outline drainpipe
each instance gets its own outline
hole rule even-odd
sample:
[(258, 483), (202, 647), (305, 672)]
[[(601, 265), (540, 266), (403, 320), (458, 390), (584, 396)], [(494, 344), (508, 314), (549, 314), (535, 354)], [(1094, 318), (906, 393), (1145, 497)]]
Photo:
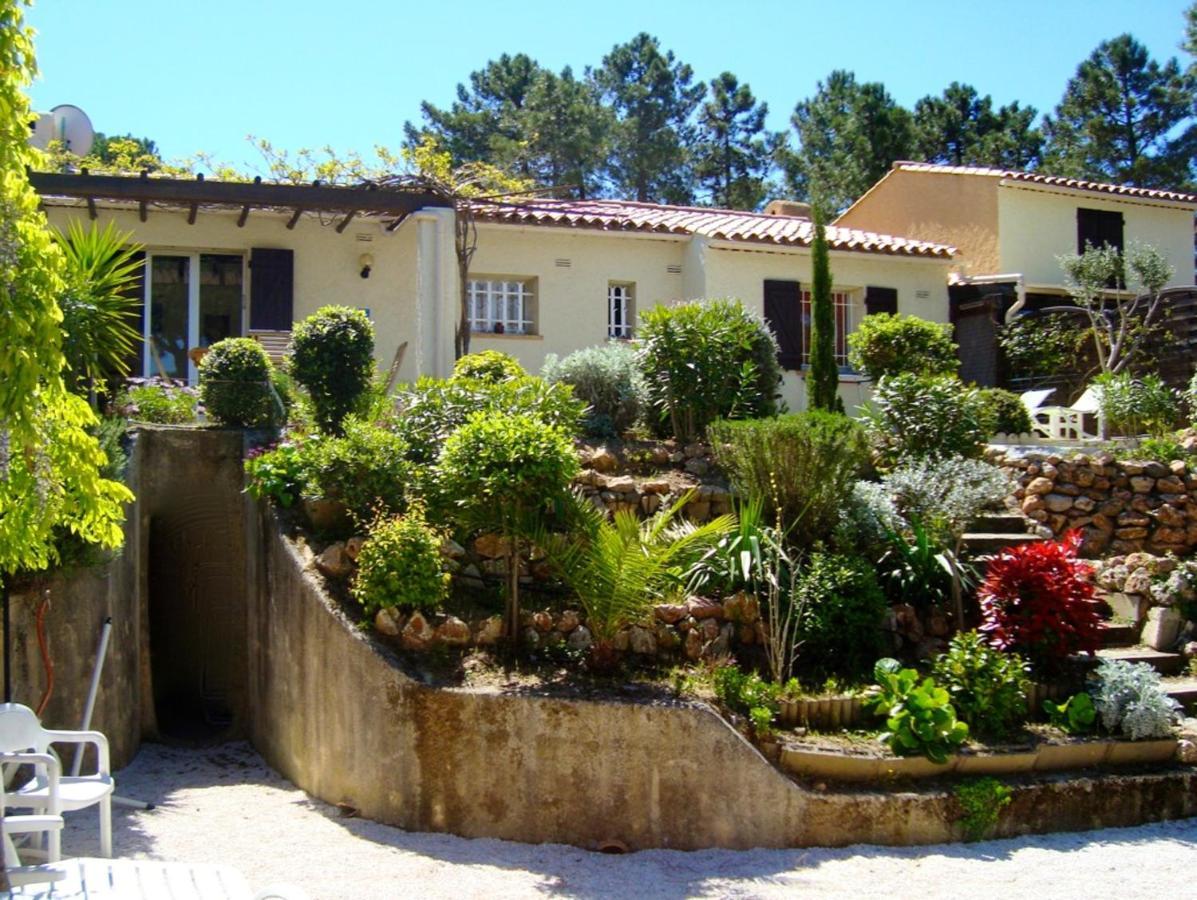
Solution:
[(959, 283), (976, 285), (1010, 283), (1014, 282), (1016, 291), (1016, 301), (1006, 313), (1004, 319), (1005, 323), (1011, 323), (1025, 305), (1027, 298), (1025, 277), (1020, 273), (1011, 273), (979, 276), (960, 276)]

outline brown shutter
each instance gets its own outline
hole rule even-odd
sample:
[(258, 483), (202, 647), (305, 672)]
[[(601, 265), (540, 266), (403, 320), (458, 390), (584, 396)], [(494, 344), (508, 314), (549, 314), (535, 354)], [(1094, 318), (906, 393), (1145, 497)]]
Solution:
[(1122, 213), (1113, 211), (1077, 208), (1078, 253), (1083, 254), (1088, 246), (1100, 247), (1107, 244), (1121, 252), (1124, 248), (1124, 221)]
[(898, 314), (898, 293), (896, 289), (883, 287), (870, 286), (866, 288), (865, 305), (866, 315), (883, 313)]
[(251, 251), (250, 266), (250, 330), (290, 331), (293, 323), (293, 250), (255, 248)]
[(802, 327), (800, 282), (794, 281), (765, 280), (764, 285), (764, 312), (766, 321), (776, 337), (779, 345), (778, 361), (783, 369), (800, 369), (802, 364)]

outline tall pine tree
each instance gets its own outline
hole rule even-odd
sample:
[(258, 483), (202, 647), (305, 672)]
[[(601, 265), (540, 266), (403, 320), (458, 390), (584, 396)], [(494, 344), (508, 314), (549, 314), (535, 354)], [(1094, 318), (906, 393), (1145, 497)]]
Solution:
[(1054, 114), (1046, 119), (1044, 126), (1048, 141), (1044, 169), (1056, 174), (1150, 187), (1183, 188), (1192, 182), (1192, 161), (1195, 133), (1192, 122), (1194, 78), (1182, 70), (1174, 57), (1162, 65), (1150, 57), (1147, 49), (1127, 33), (1102, 44), (1079, 66)]
[(690, 152), (694, 137), (692, 117), (705, 92), (704, 83), (693, 84), (692, 68), (676, 60), (671, 50), (662, 54), (658, 39), (646, 33), (640, 33), (627, 43), (615, 46), (593, 74), (594, 81), (614, 110), (616, 120), (609, 174), (615, 194), (641, 201), (687, 203), (693, 201), (694, 189)]
[(758, 102), (747, 84), (740, 84), (732, 73), (725, 72), (710, 82), (709, 98), (699, 110), (697, 141), (694, 150), (694, 170), (699, 187), (713, 206), (734, 209), (756, 210), (765, 199), (778, 138), (765, 131), (765, 120), (768, 110), (767, 104)]
[(614, 120), (610, 110), (602, 105), (593, 84), (576, 78), (567, 66), (560, 75), (544, 70), (536, 78), (527, 96), (522, 122), (525, 129), (527, 148), (534, 169), (533, 176), (540, 184), (563, 188), (557, 196), (594, 197), (602, 192), (602, 171), (608, 157)]
[(843, 412), (843, 406), (838, 394), (839, 372), (835, 357), (835, 322), (829, 254), (821, 205), (817, 200), (813, 205), (814, 219), (814, 236), (812, 244), (811, 332), (808, 370), (806, 374), (806, 385), (808, 408)]
[(939, 96), (927, 96), (917, 101), (914, 111), (916, 146), (919, 157), (927, 161), (955, 165), (984, 165), (1018, 169), (1031, 169), (1037, 165), (1043, 142), (1042, 134), (1033, 125), (1037, 113), (1033, 107), (1023, 108), (1016, 102), (995, 111), (990, 95), (980, 96), (973, 86), (954, 82)]

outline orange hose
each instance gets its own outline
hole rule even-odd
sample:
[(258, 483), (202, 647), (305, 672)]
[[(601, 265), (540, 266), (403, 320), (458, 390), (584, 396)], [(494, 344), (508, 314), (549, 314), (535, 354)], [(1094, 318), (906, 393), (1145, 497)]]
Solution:
[(41, 717), (50, 699), (54, 686), (54, 666), (50, 657), (45, 628), (45, 616), (50, 604), (50, 593), (47, 589), (36, 615), (36, 625), (39, 647), (47, 679), (46, 687), (36, 711), (37, 717)]

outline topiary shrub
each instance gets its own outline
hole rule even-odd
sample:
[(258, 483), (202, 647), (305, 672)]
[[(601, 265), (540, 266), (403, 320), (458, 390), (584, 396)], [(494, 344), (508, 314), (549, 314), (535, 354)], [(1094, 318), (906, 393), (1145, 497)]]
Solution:
[(578, 350), (561, 359), (549, 354), (542, 369), (542, 377), (551, 384), (561, 383), (572, 386), (574, 396), (588, 406), (583, 427), (587, 434), (598, 436), (616, 436), (634, 426), (644, 415), (647, 405), (644, 381), (638, 365), (636, 351), (626, 342), (614, 342), (604, 345)]
[(494, 383), (524, 377), (527, 373), (513, 356), (494, 350), (488, 350), (466, 355), (458, 359), (453, 367), (453, 379), (465, 378)]
[(990, 432), (987, 410), (978, 390), (966, 386), (954, 376), (928, 376), (912, 374), (886, 375), (878, 382), (871, 407), (866, 408), (865, 424), (882, 464), (892, 466), (910, 459), (953, 456), (975, 458), (980, 456)]
[(448, 596), (449, 574), (443, 571), (440, 549), (445, 537), (426, 522), (422, 509), (414, 504), (405, 515), (391, 518), (379, 517), (372, 523), (357, 559), (358, 569), (350, 591), (368, 616), (383, 608), (394, 607), (427, 610), (437, 609)]
[(199, 364), (200, 396), (208, 416), (222, 424), (239, 427), (260, 427), (268, 425), (278, 418), (278, 410), (270, 389), (272, 367), (264, 349), (259, 342), (249, 338), (230, 338), (213, 343)]
[(374, 327), (362, 310), (341, 306), (326, 306), (294, 326), (288, 369), (294, 378), (309, 394), (318, 428), (337, 435), (345, 417), (357, 409), (359, 402), (369, 387), (374, 370), (373, 352), (374, 342)]
[(686, 442), (700, 437), (708, 424), (718, 418), (750, 418), (774, 415), (778, 408), (778, 389), (781, 379), (776, 340), (762, 320), (748, 312), (739, 300), (715, 300), (654, 307), (641, 314), (640, 342), (640, 364), (658, 430)]
[(856, 330), (848, 335), (849, 362), (859, 373), (876, 382), (886, 376), (909, 374), (929, 376), (955, 373), (959, 365), (951, 325), (933, 322), (909, 315), (879, 313), (865, 316)]
[(765, 521), (776, 522), (798, 543), (807, 546), (829, 535), (839, 519), (841, 507), (868, 463), (868, 443), (860, 424), (843, 415), (817, 410), (771, 418), (736, 421), (722, 420), (712, 423), (707, 432), (715, 459), (742, 496), (759, 500), (765, 506)]
[(365, 525), (381, 513), (401, 513), (405, 504), (407, 482), (410, 476), (406, 442), (398, 435), (350, 416), (343, 423), (343, 434), (338, 436), (316, 434), (303, 441), (300, 447), (304, 481), (303, 495), (309, 499), (337, 500), (344, 504), (357, 525)]
[(982, 618), (980, 630), (991, 644), (1001, 650), (1021, 653), (1038, 671), (1052, 672), (1067, 656), (1081, 652), (1094, 653), (1100, 644), (1098, 607), (1088, 565), (1077, 557), (1081, 533), (1071, 530), (1061, 541), (1043, 541), (1006, 548), (990, 559), (985, 579), (978, 592)]
[(987, 643), (977, 631), (960, 632), (952, 638), (948, 650), (936, 658), (932, 671), (937, 682), (947, 689), (960, 719), (966, 722), (974, 733), (999, 737), (1008, 736), (1015, 727), (1025, 721), (1027, 714), (1027, 690), (1030, 684), (1023, 659), (1016, 654), (999, 651)]
[(1017, 393), (1000, 388), (985, 388), (977, 391), (985, 407), (989, 421), (991, 433), (1017, 435), (1030, 433), (1032, 429), (1030, 414)]
[(798, 647), (796, 667), (804, 677), (833, 675), (851, 679), (866, 674), (885, 646), (882, 624), (888, 607), (871, 565), (858, 558), (821, 552), (811, 554), (798, 576), (791, 601), (799, 609), (796, 635)]

